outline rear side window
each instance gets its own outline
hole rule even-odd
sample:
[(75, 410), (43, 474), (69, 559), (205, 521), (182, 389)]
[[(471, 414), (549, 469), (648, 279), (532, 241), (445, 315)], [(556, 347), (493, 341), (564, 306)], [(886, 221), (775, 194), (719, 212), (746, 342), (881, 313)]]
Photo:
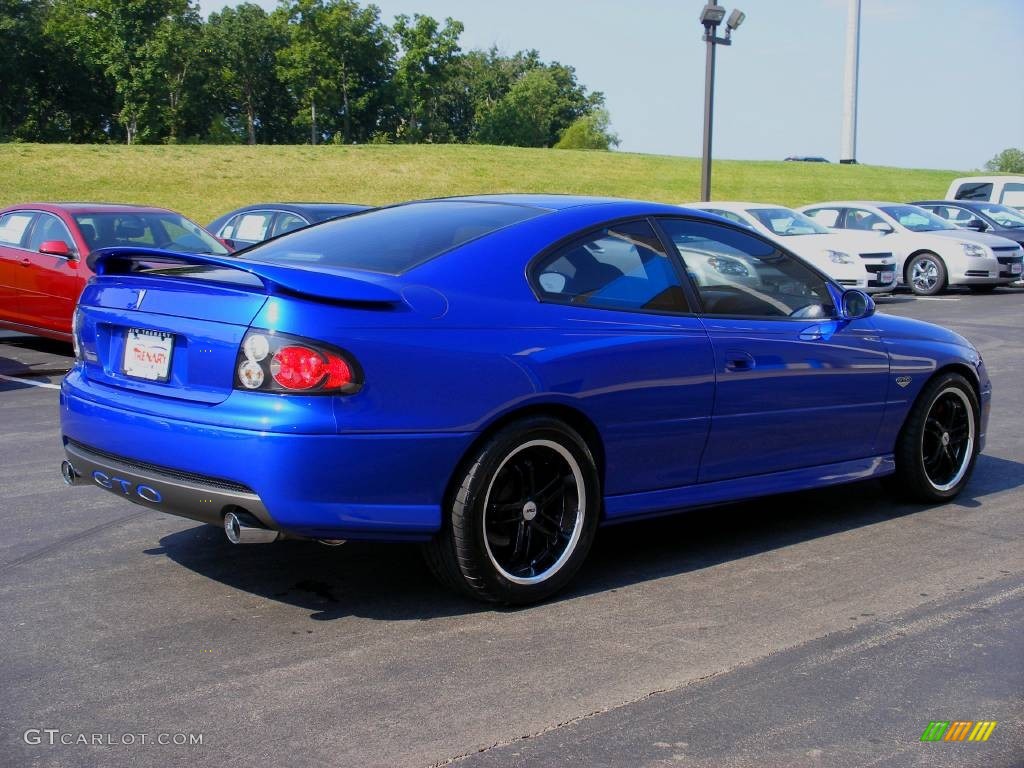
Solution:
[(531, 269), (530, 276), (535, 288), (544, 300), (594, 308), (662, 312), (686, 312), (690, 310), (677, 273), (650, 224), (644, 220), (602, 229), (581, 238), (541, 259)]
[(274, 229), (275, 236), (287, 233), (310, 225), (305, 219), (295, 214), (288, 212), (280, 212), (278, 216)]
[(400, 274), (460, 245), (508, 226), (547, 213), (546, 209), (496, 203), (440, 201), (409, 204), (369, 211), (294, 232), (246, 251), (245, 258), (252, 261), (352, 269), (391, 274)]
[(1003, 204), (1014, 207), (1024, 207), (1024, 184), (1018, 183), (1007, 183), (1004, 186), (1000, 202)]
[(979, 200), (990, 201), (993, 188), (993, 183), (965, 183), (960, 185), (956, 192), (954, 199), (961, 200)]
[(26, 231), (37, 214), (30, 212), (13, 212), (0, 216), (0, 244), (20, 247), (23, 243)]
[(228, 239), (240, 240), (248, 242), (258, 242), (266, 239), (274, 214), (269, 211), (260, 211), (240, 214), (232, 218), (229, 222), (221, 231), (221, 236)]
[(833, 208), (817, 208), (805, 211), (806, 215), (819, 224), (828, 228), (842, 228), (841, 217), (841, 209)]

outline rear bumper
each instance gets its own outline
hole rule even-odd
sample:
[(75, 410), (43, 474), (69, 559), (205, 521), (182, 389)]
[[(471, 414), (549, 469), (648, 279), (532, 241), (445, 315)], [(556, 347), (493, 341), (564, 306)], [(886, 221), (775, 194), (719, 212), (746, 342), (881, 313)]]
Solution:
[(127, 500), (145, 507), (215, 525), (221, 525), (225, 512), (231, 509), (242, 510), (251, 514), (268, 527), (275, 528), (276, 524), (259, 497), (251, 489), (239, 484), (133, 461), (99, 451), (65, 437), (65, 454), (72, 470), (71, 485), (89, 484), (103, 488)]
[[(148, 508), (219, 525), (227, 511), (241, 507), (272, 529), (308, 538), (413, 540), (430, 538), (440, 527), (442, 504), (448, 481), (475, 435), (471, 433), (300, 434), (239, 429), (156, 416), (92, 401), (76, 389), (73, 375), (64, 380), (61, 393), (62, 432), (67, 457), (84, 480)], [(209, 406), (196, 405), (198, 419)]]

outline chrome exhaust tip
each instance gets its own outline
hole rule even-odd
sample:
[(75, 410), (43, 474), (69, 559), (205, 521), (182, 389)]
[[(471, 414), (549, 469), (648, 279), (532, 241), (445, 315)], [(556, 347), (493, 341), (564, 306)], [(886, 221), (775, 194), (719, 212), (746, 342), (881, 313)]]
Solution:
[(60, 469), (63, 480), (67, 485), (72, 486), (76, 484), (77, 480), (80, 476), (71, 463), (66, 459), (61, 462)]
[(280, 538), (280, 532), (263, 527), (252, 517), (245, 513), (228, 512), (224, 518), (224, 531), (229, 542), (233, 544), (247, 544), (272, 543)]

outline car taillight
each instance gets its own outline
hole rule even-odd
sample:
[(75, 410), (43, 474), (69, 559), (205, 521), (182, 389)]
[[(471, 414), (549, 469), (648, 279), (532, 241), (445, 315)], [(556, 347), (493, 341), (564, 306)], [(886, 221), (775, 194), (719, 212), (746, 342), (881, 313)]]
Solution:
[(81, 312), (76, 308), (73, 313), (72, 322), (72, 339), (74, 355), (75, 359), (79, 361), (83, 359), (79, 336), (81, 321)]
[(259, 330), (250, 330), (243, 339), (236, 363), (235, 388), (253, 391), (292, 393), (352, 394), (360, 389), (362, 384), (362, 373), (355, 361), (343, 351), (327, 345), (288, 335)]

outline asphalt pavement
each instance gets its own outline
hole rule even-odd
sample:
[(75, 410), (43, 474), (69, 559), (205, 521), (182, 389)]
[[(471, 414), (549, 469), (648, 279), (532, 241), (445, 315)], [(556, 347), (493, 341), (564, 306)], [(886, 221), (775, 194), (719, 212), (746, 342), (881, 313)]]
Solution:
[[(985, 357), (996, 389), (988, 446), (965, 493), (954, 503), (933, 507), (893, 502), (876, 482), (695, 511), (671, 518), (604, 529), (573, 587), (553, 601), (526, 609), (498, 610), (465, 601), (434, 585), (414, 546), (351, 543), (337, 548), (298, 542), (232, 548), (219, 530), (134, 507), (98, 489), (64, 487), (59, 475), (58, 382), (70, 361), (69, 347), (0, 333), (0, 702), (0, 766), (440, 766), (1024, 766), (1024, 362), (1024, 291), (1003, 289), (987, 297), (958, 292), (927, 301), (902, 295), (880, 300), (879, 310), (944, 323), (974, 340)], [(997, 721), (988, 742), (920, 742), (929, 721)]]

